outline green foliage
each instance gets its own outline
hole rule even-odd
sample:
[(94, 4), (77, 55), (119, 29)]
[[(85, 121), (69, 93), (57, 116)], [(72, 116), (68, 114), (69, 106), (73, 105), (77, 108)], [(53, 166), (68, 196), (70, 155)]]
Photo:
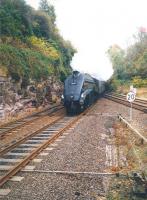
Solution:
[(59, 59), (60, 57), (59, 51), (57, 51), (57, 50), (52, 44), (48, 42), (44, 39), (42, 38), (38, 38), (34, 36), (33, 36), (29, 38), (28, 39), (28, 40), (35, 49), (40, 51), (41, 52), (45, 55), (49, 57), (54, 61)]
[(33, 32), (35, 36), (43, 38), (41, 37), (43, 37), (47, 39), (52, 38), (54, 33), (54, 28), (55, 28), (51, 21), (51, 19), (45, 12), (39, 11), (34, 11), (33, 13), (32, 26)]
[(118, 87), (120, 87), (123, 83), (124, 82), (116, 78), (113, 78), (109, 80), (106, 84), (106, 90), (109, 91), (116, 91)]
[(28, 84), (30, 79), (33, 79), (37, 81), (41, 81), (42, 79), (46, 79), (51, 74), (57, 76), (63, 81), (67, 75), (71, 72), (71, 68), (70, 64), (76, 50), (74, 49), (69, 41), (65, 41), (59, 33), (58, 29), (55, 22), (56, 18), (55, 12), (53, 6), (49, 4), (47, 0), (41, 0), (39, 10), (35, 10), (26, 4), (25, 0), (0, 0), (0, 22), (1, 28), (0, 33), (2, 45), (1, 44), (0, 50), (1, 54), (0, 55), (0, 67), (2, 68), (1, 73), (5, 73), (10, 76), (16, 81), (23, 80), (24, 85)]
[(135, 78), (134, 76), (131, 82), (133, 85), (133, 86), (138, 88), (147, 86), (147, 79), (141, 79), (141, 77), (140, 76), (136, 76)]
[(39, 8), (42, 12), (43, 11), (49, 15), (53, 24), (55, 23), (56, 19), (55, 11), (53, 6), (50, 4), (49, 3), (47, 0), (40, 0), (40, 4)]
[(59, 71), (60, 77), (59, 77), (62, 82), (64, 82), (67, 76), (71, 74), (72, 73), (72, 69), (70, 68), (65, 68), (62, 66), (60, 66)]
[(71, 63), (72, 58), (76, 52), (76, 50), (74, 49), (69, 41), (66, 41), (59, 35), (56, 36), (57, 45), (57, 49), (60, 50), (61, 54), (62, 64), (65, 68), (71, 68), (70, 65), (70, 61)]
[(109, 48), (107, 52), (110, 59), (111, 60), (114, 71), (114, 73), (112, 79), (112, 87), (116, 88), (114, 87), (118, 85), (114, 83), (117, 80), (119, 80), (125, 84), (129, 82), (135, 86), (136, 87), (140, 87), (144, 86), (147, 87), (147, 81), (146, 83), (147, 77), (147, 33), (138, 32), (138, 33), (135, 37), (136, 41), (133, 45), (129, 46), (126, 50), (121, 49), (118, 45), (114, 45)]
[(30, 22), (30, 16), (32, 9), (27, 5), (26, 4), (24, 0), (0, 0), (0, 23), (1, 27), (0, 34), (2, 36), (7, 36), (18, 37), (22, 38), (28, 35), (32, 35), (32, 28)]
[(45, 79), (50, 75), (54, 73), (54, 69), (52, 65), (51, 66), (51, 61), (49, 57), (45, 56), (39, 52), (28, 49), (20, 49), (13, 47), (12, 46), (3, 44), (0, 48), (0, 58), (1, 62), (0, 65), (5, 66), (6, 66), (8, 70), (8, 74), (12, 76), (13, 79), (15, 79), (15, 81), (19, 81), (20, 78), (24, 78), (28, 80), (33, 79), (37, 81), (42, 80), (40, 79)]
[(124, 71), (125, 67), (124, 58), (125, 54), (124, 50), (123, 50), (117, 45), (113, 45), (115, 46), (111, 46), (108, 50), (107, 52), (112, 63), (114, 71), (114, 77), (116, 77), (118, 79), (123, 79), (121, 80), (125, 79), (125, 75)]

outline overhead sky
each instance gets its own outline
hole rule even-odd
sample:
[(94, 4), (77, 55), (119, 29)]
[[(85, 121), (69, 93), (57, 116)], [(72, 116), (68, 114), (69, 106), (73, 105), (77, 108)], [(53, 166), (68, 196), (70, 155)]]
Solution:
[[(49, 0), (54, 5), (57, 17), (57, 25), (59, 29), (61, 34), (66, 40), (70, 40), (74, 47), (77, 49), (78, 53), (74, 57), (72, 62), (72, 66), (74, 69), (89, 73), (96, 76), (106, 80), (112, 75), (113, 70), (110, 62), (106, 53), (109, 47), (114, 44), (118, 44), (120, 47), (125, 48), (133, 43), (132, 35), (135, 34), (140, 26), (147, 27), (147, 0)], [(25, 0), (28, 4), (37, 9), (39, 0)]]

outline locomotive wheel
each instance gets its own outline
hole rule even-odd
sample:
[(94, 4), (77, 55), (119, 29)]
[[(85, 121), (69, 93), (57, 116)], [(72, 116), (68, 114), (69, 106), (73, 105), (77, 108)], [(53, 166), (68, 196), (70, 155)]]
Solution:
[(89, 105), (89, 97), (88, 95), (85, 99), (84, 106), (85, 110)]

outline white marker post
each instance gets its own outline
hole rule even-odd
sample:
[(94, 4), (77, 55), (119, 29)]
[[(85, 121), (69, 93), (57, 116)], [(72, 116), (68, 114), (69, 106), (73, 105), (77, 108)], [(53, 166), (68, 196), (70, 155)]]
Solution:
[(130, 121), (132, 121), (132, 103), (135, 99), (135, 93), (133, 92), (129, 92), (127, 95), (127, 101), (131, 102), (130, 103)]

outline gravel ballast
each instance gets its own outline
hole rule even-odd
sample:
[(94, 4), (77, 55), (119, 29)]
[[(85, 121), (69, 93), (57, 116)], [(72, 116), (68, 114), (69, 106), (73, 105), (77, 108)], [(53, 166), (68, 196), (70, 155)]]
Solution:
[[(36, 199), (43, 200), (49, 199), (50, 200), (67, 200), (82, 199), (87, 200), (106, 199), (106, 193), (110, 175), (84, 174), (74, 174), (74, 172), (82, 172), (107, 173), (108, 166), (107, 164), (106, 147), (108, 143), (111, 132), (113, 132), (113, 125), (117, 118), (117, 114), (121, 114), (127, 118), (129, 114), (129, 108), (106, 99), (100, 99), (94, 108), (77, 123), (74, 127), (66, 132), (59, 142), (55, 142), (58, 146), (51, 146), (53, 149), (49, 151), (48, 156), (43, 157), (43, 162), (34, 165), (36, 166), (35, 170), (39, 170), (40, 172), (22, 172), (17, 174), (26, 177), (19, 183), (9, 181), (3, 188), (10, 188), (11, 192), (5, 197), (0, 197), (0, 199), (11, 200), (32, 200)], [(146, 125), (145, 123), (147, 116), (141, 112), (136, 110), (133, 110), (134, 121), (131, 123), (145, 135)], [(73, 172), (73, 174), (51, 173), (42, 173), (41, 171), (58, 171)], [(42, 156), (38, 156), (39, 159)]]

